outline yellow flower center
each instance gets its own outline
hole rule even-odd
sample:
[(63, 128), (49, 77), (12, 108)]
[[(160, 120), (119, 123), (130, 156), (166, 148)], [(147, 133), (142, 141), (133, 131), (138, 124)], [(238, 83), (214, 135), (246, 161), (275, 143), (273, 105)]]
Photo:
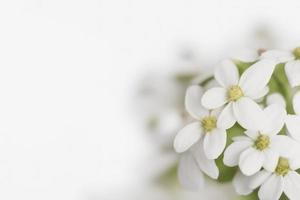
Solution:
[(242, 89), (237, 85), (233, 86), (231, 86), (228, 91), (228, 97), (229, 101), (235, 101), (239, 99), (244, 96)]
[(296, 58), (296, 59), (300, 59), (300, 47), (298, 47), (294, 49), (293, 53)]
[(254, 143), (254, 147), (259, 150), (262, 151), (267, 148), (269, 147), (270, 143), (270, 138), (266, 135), (259, 135), (255, 141)]
[(211, 131), (216, 128), (217, 119), (216, 118), (212, 116), (208, 116), (208, 117), (203, 118), (201, 122), (201, 125), (206, 133)]
[(280, 157), (278, 161), (277, 168), (276, 166), (275, 173), (278, 175), (283, 176), (287, 175), (290, 170), (289, 162), (288, 159)]

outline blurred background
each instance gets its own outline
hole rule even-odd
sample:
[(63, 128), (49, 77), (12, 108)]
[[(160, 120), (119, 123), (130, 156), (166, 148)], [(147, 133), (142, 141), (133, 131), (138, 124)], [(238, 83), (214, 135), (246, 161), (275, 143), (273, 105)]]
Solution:
[(234, 192), (231, 185), (226, 184), (216, 187), (212, 182), (206, 190), (195, 193), (182, 190), (175, 181), (162, 178), (167, 172), (174, 173), (171, 168), (178, 159), (170, 147), (173, 135), (183, 124), (184, 115), (181, 106), (185, 88), (190, 82), (197, 80), (189, 74), (209, 74), (214, 66), (220, 59), (258, 48), (275, 48), (288, 49), (300, 45), (300, 29), (298, 25), (300, 2), (296, 0), (287, 0), (283, 1), (265, 0), (240, 1), (230, 0), (97, 0), (1, 0), (0, 6), (0, 199), (11, 200), (23, 199), (38, 200), (97, 200), (144, 199), (235, 199)]

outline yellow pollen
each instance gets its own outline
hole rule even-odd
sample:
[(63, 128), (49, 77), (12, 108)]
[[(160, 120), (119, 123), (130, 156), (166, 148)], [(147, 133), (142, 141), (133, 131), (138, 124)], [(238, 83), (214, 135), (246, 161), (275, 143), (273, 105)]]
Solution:
[(287, 175), (290, 170), (289, 162), (288, 159), (280, 157), (278, 161), (277, 168), (276, 166), (275, 173), (280, 176), (284, 176)]
[(266, 135), (259, 135), (255, 141), (254, 143), (254, 147), (259, 150), (262, 151), (267, 148), (269, 147), (270, 143), (270, 138)]
[(228, 91), (228, 97), (229, 101), (235, 101), (239, 99), (244, 96), (243, 92), (241, 88), (239, 86), (235, 85), (236, 86), (231, 86)]
[(216, 128), (216, 124), (217, 122), (216, 118), (212, 116), (208, 116), (208, 117), (203, 118), (201, 122), (201, 125), (206, 133), (211, 131)]
[(300, 59), (300, 47), (298, 47), (294, 49), (293, 53), (296, 58), (296, 59)]

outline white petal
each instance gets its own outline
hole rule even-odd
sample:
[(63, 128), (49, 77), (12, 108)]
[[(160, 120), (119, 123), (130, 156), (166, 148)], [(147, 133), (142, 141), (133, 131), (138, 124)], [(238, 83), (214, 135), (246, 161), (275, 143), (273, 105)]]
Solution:
[(192, 190), (197, 190), (203, 187), (204, 185), (204, 177), (192, 155), (190, 153), (187, 153), (183, 154), (180, 160), (178, 170), (178, 177), (179, 181), (184, 188)]
[(263, 165), (264, 169), (265, 169), (272, 172), (276, 170), (275, 169), (278, 163), (279, 158), (279, 154), (278, 153), (273, 151), (274, 150), (267, 149), (264, 151), (265, 159)]
[(293, 102), (293, 107), (296, 114), (300, 116), (300, 91), (299, 91), (294, 95)]
[(289, 158), (295, 156), (300, 156), (296, 154), (300, 153), (299, 152), (299, 143), (294, 140), (290, 137), (283, 135), (276, 135), (271, 138), (270, 139), (270, 148), (271, 148), (278, 153), (279, 153), (280, 156)]
[(203, 106), (208, 109), (213, 109), (218, 108), (225, 104), (227, 101), (227, 92), (224, 88), (218, 87), (214, 87), (216, 88), (212, 88), (206, 91), (203, 96), (201, 101)]
[(291, 53), (293, 52), (286, 51), (274, 50), (270, 50), (265, 52), (261, 55), (261, 58), (266, 59), (273, 59), (277, 62), (275, 63), (283, 63), (294, 59), (295, 58), (293, 54)]
[(248, 136), (254, 140), (256, 140), (259, 135), (259, 131), (256, 131), (246, 130), (244, 133)]
[(285, 108), (286, 108), (286, 103), (284, 97), (279, 93), (274, 93), (268, 96), (266, 101), (267, 105), (276, 104), (280, 105)]
[(258, 104), (251, 99), (247, 97), (243, 97), (237, 101), (233, 103), (233, 111), (238, 123), (244, 128), (250, 130), (260, 130), (263, 126), (264, 122), (266, 119), (262, 110)]
[(229, 146), (226, 149), (224, 153), (224, 156), (223, 161), (225, 165), (232, 167), (238, 165), (240, 156), (243, 151), (250, 147), (253, 143), (250, 141), (244, 140), (246, 141), (240, 141), (234, 142)]
[(275, 174), (272, 175), (272, 176), (267, 179), (265, 183), (263, 183), (259, 190), (258, 195), (260, 199), (261, 200), (278, 200), (280, 197), (283, 191), (283, 180), (282, 176), (278, 176)]
[(243, 174), (247, 175), (245, 176), (250, 176), (254, 174), (260, 170), (262, 166), (264, 161), (264, 157), (263, 153), (253, 148), (249, 148), (243, 152), (240, 156), (239, 162), (239, 166)]
[(233, 111), (233, 107), (232, 102), (231, 102), (227, 104), (221, 113), (218, 118), (217, 125), (218, 128), (228, 129), (232, 127), (235, 124), (236, 120)]
[(298, 60), (294, 61), (290, 61), (285, 64), (285, 71), (289, 82), (292, 87), (299, 86), (300, 84), (300, 61)]
[(286, 116), (287, 114), (285, 108), (278, 104), (272, 104), (265, 108), (263, 112), (267, 118), (266, 117), (266, 122), (262, 130), (261, 130), (263, 134), (274, 135), (280, 132), (284, 125)]
[(239, 77), (239, 73), (237, 68), (235, 64), (230, 60), (225, 60), (221, 62), (218, 67), (215, 68), (215, 70), (214, 74), (215, 78), (221, 86), (227, 88), (231, 86), (239, 84), (238, 83)]
[(234, 142), (241, 141), (248, 141), (253, 143), (253, 140), (250, 138), (246, 136), (235, 136), (237, 137), (233, 137), (232, 139)]
[(178, 132), (178, 133), (175, 138), (174, 143), (174, 149), (177, 151), (175, 152), (181, 153), (187, 150), (188, 149), (199, 140), (202, 134), (202, 130), (201, 126), (199, 122), (195, 122), (186, 126)]
[(249, 97), (253, 99), (258, 101), (264, 97), (269, 91), (269, 87), (267, 86), (265, 87), (261, 90), (256, 92), (250, 96)]
[(201, 99), (203, 94), (203, 90), (200, 86), (194, 85), (192, 86), (190, 86), (187, 90), (185, 98), (185, 105), (186, 109), (190, 115), (194, 117), (195, 119), (199, 119), (206, 115), (208, 115), (208, 110), (203, 107), (201, 103)]
[(254, 96), (266, 86), (270, 79), (276, 64), (274, 61), (270, 60), (261, 60), (249, 67), (242, 75), (239, 84), (243, 91), (246, 96)]
[(249, 179), (250, 178), (244, 175), (239, 171), (238, 171), (234, 177), (233, 181), (233, 185), (235, 189), (236, 192), (240, 195), (247, 195), (251, 193), (252, 191), (253, 190), (249, 188), (249, 183), (248, 181)]
[(262, 170), (258, 172), (257, 173), (250, 177), (249, 178), (249, 187), (253, 189), (255, 189), (265, 182), (268, 177), (270, 177), (271, 174), (272, 173), (265, 170)]
[(300, 142), (300, 116), (294, 115), (288, 115), (286, 118), (286, 126), (288, 130), (290, 135), (296, 140)]
[(204, 145), (204, 150), (205, 154), (208, 159), (215, 159), (219, 157), (223, 151), (226, 145), (226, 143), (227, 135), (225, 130), (215, 128), (212, 132), (206, 134), (204, 138), (203, 147)]
[(207, 159), (203, 149), (203, 145), (202, 142), (198, 145), (194, 145), (194, 146), (191, 151), (200, 169), (206, 174), (210, 177), (214, 179), (217, 179), (219, 175), (219, 171), (216, 165), (214, 160), (208, 159)]
[(284, 192), (290, 200), (298, 200), (300, 197), (300, 176), (297, 172), (291, 171), (284, 177)]
[(237, 60), (245, 62), (253, 62), (257, 60), (259, 56), (258, 53), (258, 51), (254, 49), (240, 48), (235, 50), (229, 55), (231, 55), (230, 57), (235, 60)]

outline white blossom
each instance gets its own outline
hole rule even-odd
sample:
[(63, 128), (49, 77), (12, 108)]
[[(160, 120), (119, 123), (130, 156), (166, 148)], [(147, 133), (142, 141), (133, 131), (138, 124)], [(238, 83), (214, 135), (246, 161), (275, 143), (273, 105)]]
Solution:
[(295, 115), (289, 114), (287, 117), (286, 122), (286, 126), (289, 132), (288, 132), (290, 136), (297, 140), (299, 143), (300, 141), (300, 92), (298, 92), (294, 95), (293, 102), (293, 107), (296, 114)]

